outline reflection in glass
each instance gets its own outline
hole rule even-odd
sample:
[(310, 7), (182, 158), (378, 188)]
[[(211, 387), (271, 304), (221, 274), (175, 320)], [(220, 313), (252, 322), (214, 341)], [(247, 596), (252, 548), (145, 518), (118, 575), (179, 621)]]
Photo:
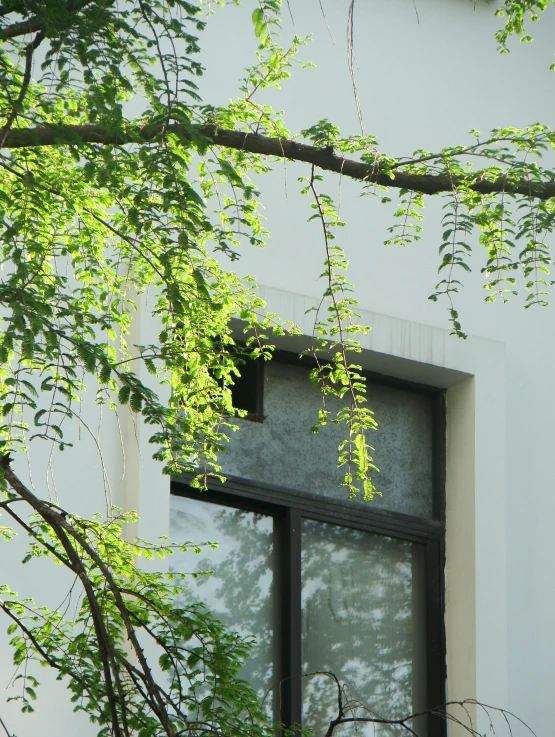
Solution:
[[(380, 717), (397, 718), (424, 708), (426, 700), (425, 643), (425, 604), (421, 582), (424, 575), (423, 547), (410, 542), (304, 519), (302, 534), (302, 604), (303, 672), (332, 671), (348, 688), (347, 697), (365, 705)], [(303, 727), (315, 729), (314, 734), (325, 734), (330, 721), (337, 716), (337, 692), (332, 681), (324, 676), (313, 676), (303, 680)], [(393, 736), (398, 734), (396, 728), (360, 723), (336, 730), (335, 735)], [(355, 716), (365, 716), (360, 708)]]
[[(172, 571), (190, 573), (213, 571), (213, 575), (187, 579), (182, 601), (202, 601), (229, 629), (245, 637), (254, 635), (256, 643), (241, 672), (241, 677), (248, 681), (262, 698), (275, 682), (277, 670), (274, 621), (276, 617), (273, 589), (273, 521), (271, 517), (188, 498), (171, 496), (171, 538), (177, 542), (217, 541), (219, 545), (215, 551), (205, 548), (200, 556), (189, 553), (180, 553), (173, 556)], [(272, 713), (272, 705), (268, 698), (268, 714)]]

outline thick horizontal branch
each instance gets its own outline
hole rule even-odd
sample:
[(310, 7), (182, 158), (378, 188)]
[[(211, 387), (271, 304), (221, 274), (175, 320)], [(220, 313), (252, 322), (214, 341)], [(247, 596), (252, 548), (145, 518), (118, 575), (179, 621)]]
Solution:
[[(451, 191), (458, 186), (464, 185), (477, 192), (487, 194), (508, 192), (545, 200), (555, 196), (555, 181), (542, 181), (512, 180), (505, 177), (490, 181), (478, 178), (469, 186), (467, 177), (452, 177), (446, 174), (428, 175), (416, 174), (396, 169), (393, 177), (379, 169), (379, 160), (372, 164), (344, 158), (335, 154), (331, 147), (320, 148), (290, 140), (280, 139), (252, 133), (199, 125), (188, 127), (171, 123), (166, 130), (189, 140), (195, 135), (221, 147), (312, 164), (322, 170), (334, 172), (354, 179), (388, 187), (411, 190), (431, 195)], [(11, 130), (5, 140), (3, 148), (20, 148), (63, 145), (64, 144), (81, 145), (88, 144), (117, 145), (154, 141), (162, 134), (162, 126), (158, 125), (112, 132), (102, 127), (93, 125), (62, 125)]]
[(44, 21), (36, 17), (30, 17), (30, 18), (10, 25), (0, 29), (0, 40), (4, 40), (9, 39), (43, 30), (45, 29), (45, 25)]
[[(32, 16), (24, 20), (13, 23), (0, 29), (0, 41), (4, 41), (25, 35), (46, 30), (47, 25), (45, 20), (36, 16)], [(83, 10), (93, 0), (68, 0), (65, 13), (69, 16), (73, 14), (74, 21), (79, 20), (76, 11)]]

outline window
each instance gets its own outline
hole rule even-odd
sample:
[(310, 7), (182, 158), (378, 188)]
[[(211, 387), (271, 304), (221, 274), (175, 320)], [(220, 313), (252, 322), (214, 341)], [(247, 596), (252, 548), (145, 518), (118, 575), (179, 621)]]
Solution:
[[(443, 583), (443, 467), (444, 449), (443, 396), (438, 390), (368, 375), (369, 401), (381, 420), (383, 432), (376, 436), (376, 454), (384, 496), (375, 505), (347, 499), (338, 486), (335, 427), (314, 436), (309, 435), (310, 417), (317, 409), (305, 366), (271, 361), (264, 373), (264, 423), (258, 424), (243, 422), (224, 461), (229, 481), (201, 494), (179, 479), (173, 482), (171, 536), (178, 540), (219, 540), (219, 549), (193, 561), (197, 570), (214, 570), (214, 575), (196, 579), (194, 592), (229, 626), (242, 634), (256, 636), (256, 645), (243, 673), (262, 696), (278, 682), (265, 701), (271, 716), (288, 724), (299, 722), (323, 735), (331, 719), (337, 716), (337, 691), (327, 675), (301, 676), (327, 670), (348, 686), (350, 699), (366, 704), (378, 715), (398, 717), (444, 703)], [(397, 734), (392, 728), (358, 725), (356, 730), (344, 728), (341, 733), (386, 736)], [(178, 556), (174, 561), (175, 570), (190, 571), (191, 556)], [(427, 734), (442, 735), (440, 720), (429, 719)]]

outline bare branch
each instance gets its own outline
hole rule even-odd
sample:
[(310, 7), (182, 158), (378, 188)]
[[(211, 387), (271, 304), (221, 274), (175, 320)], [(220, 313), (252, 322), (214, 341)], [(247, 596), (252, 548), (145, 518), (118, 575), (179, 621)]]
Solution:
[(8, 737), (13, 737), (8, 730), (8, 729), (5, 723), (0, 716), (0, 724), (4, 730), (7, 736)]

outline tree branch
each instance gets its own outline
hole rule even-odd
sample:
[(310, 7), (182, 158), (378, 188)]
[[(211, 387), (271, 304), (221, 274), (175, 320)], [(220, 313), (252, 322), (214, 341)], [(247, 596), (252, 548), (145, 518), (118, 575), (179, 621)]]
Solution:
[(19, 94), (16, 100), (12, 103), (12, 110), (2, 130), (2, 137), (0, 143), (0, 147), (2, 146), (14, 121), (17, 117), (19, 110), (27, 92), (31, 79), (32, 64), (34, 52), (45, 38), (45, 31), (39, 31), (36, 35), (33, 41), (28, 44), (25, 49), (25, 66), (23, 78)]
[(115, 145), (155, 142), (163, 132), (175, 134), (187, 140), (207, 139), (207, 143), (215, 144), (222, 147), (312, 164), (322, 170), (334, 172), (350, 178), (391, 188), (412, 190), (431, 195), (451, 191), (461, 184), (481, 194), (505, 193), (523, 195), (545, 200), (555, 196), (555, 181), (514, 180), (509, 177), (502, 177), (492, 181), (479, 178), (479, 172), (475, 182), (469, 185), (467, 177), (450, 176), (446, 174), (424, 175), (396, 170), (392, 176), (380, 169), (379, 158), (374, 162), (366, 163), (336, 155), (330, 148), (321, 148), (291, 140), (280, 139), (252, 133), (220, 128), (210, 125), (193, 125), (189, 127), (174, 123), (164, 128), (163, 124), (140, 127), (129, 126), (125, 129), (117, 131), (94, 125), (71, 125), (45, 126), (10, 130), (2, 147), (10, 149), (65, 145), (69, 144), (79, 146), (88, 144)]
[(37, 17), (32, 17), (25, 20), (14, 23), (0, 30), (0, 40), (5, 40), (32, 33), (45, 30), (45, 21)]
[[(41, 31), (46, 31), (46, 20), (37, 16), (33, 16), (24, 20), (13, 23), (3, 28), (0, 28), (0, 41), (4, 41), (22, 36)], [(79, 12), (92, 2), (92, 0), (83, 0), (80, 2), (70, 0), (67, 4), (67, 13)], [(12, 11), (8, 10), (1, 12), (0, 8), (0, 17)]]
[(116, 695), (113, 687), (120, 693), (120, 706), (125, 736), (129, 736), (124, 713), (126, 706), (123, 693), (120, 689), (120, 678), (118, 670), (113, 662), (116, 656), (106, 625), (103, 619), (93, 586), (86, 572), (80, 557), (71, 540), (96, 564), (114, 598), (115, 603), (121, 615), (129, 641), (142, 668), (144, 682), (152, 699), (151, 705), (168, 737), (175, 737), (175, 731), (165, 708), (162, 689), (155, 681), (130, 619), (130, 613), (124, 601), (123, 595), (106, 563), (86, 538), (68, 520), (68, 515), (65, 511), (38, 498), (21, 482), (10, 466), (12, 460), (9, 455), (0, 456), (0, 463), (6, 480), (14, 491), (23, 499), (52, 527), (65, 550), (70, 563), (70, 568), (80, 579), (89, 603), (104, 670), (104, 674), (115, 737), (123, 737), (117, 720)]
[(11, 735), (4, 721), (0, 717), (0, 724), (6, 733), (7, 737), (13, 737), (15, 736)]
[[(69, 562), (68, 566), (79, 578), (82, 584), (89, 602), (101, 660), (109, 707), (111, 714), (111, 722), (115, 737), (122, 737), (118, 716), (116, 690), (121, 698), (118, 687), (119, 675), (112, 662), (114, 656), (109, 634), (100, 609), (92, 583), (87, 575), (78, 553), (71, 543), (66, 532), (71, 532), (70, 527), (65, 521), (66, 513), (57, 511), (56, 508), (37, 498), (19, 479), (10, 467), (11, 460), (9, 456), (3, 456), (0, 461), (6, 481), (17, 494), (31, 505), (54, 530), (67, 555)], [(124, 700), (120, 705), (122, 716), (125, 708)], [(130, 734), (124, 730), (126, 737)]]

